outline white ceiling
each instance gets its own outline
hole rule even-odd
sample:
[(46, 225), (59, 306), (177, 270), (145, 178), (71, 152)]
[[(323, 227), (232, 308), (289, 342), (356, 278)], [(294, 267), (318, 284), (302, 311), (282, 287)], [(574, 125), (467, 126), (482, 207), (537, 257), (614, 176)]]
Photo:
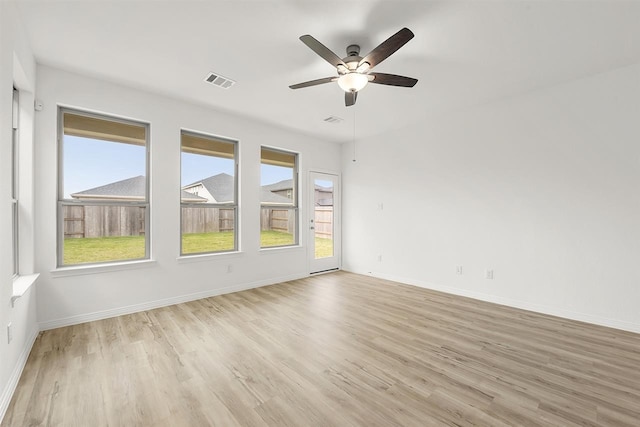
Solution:
[[(357, 114), (357, 137), (365, 137), (419, 121), (429, 116), (469, 107), (640, 62), (640, 1), (423, 1), (302, 1), (298, 0), (224, 1), (44, 1), (24, 0), (17, 3), (38, 62), (210, 106), (338, 142), (350, 140), (353, 135), (353, 114)], [(379, 71), (419, 78), (418, 84), (411, 89), (370, 84), (360, 93), (356, 107), (344, 107), (344, 94), (335, 83), (292, 91), (287, 85), (334, 75), (336, 70), (299, 41), (298, 36), (309, 33), (342, 57), (348, 44), (361, 44), (362, 56), (405, 25), (415, 33), (415, 38), (375, 69)], [(223, 90), (202, 81), (211, 70), (238, 82), (232, 89)], [(323, 119), (332, 115), (346, 119), (340, 124), (326, 124)]]

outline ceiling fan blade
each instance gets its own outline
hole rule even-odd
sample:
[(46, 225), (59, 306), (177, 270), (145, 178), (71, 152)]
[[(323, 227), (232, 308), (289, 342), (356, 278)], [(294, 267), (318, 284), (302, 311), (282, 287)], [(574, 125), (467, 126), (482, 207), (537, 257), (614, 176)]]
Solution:
[(300, 37), (301, 41), (317, 54), (335, 67), (337, 68), (339, 64), (340, 65), (344, 66), (346, 70), (347, 67), (343, 60), (316, 39), (310, 35), (304, 35)]
[(369, 82), (372, 83), (381, 84), (385, 85), (405, 87), (413, 87), (418, 81), (417, 79), (398, 75), (372, 72), (367, 75), (375, 77)]
[(379, 45), (368, 54), (359, 62), (359, 66), (369, 62), (369, 69), (373, 68), (387, 58), (414, 37), (413, 32), (407, 28), (403, 28), (399, 31), (390, 37)]
[(350, 106), (354, 105), (356, 102), (357, 96), (357, 92), (345, 92), (345, 104), (347, 107)]
[(331, 82), (337, 80), (337, 77), (325, 77), (327, 78), (323, 78), (296, 84), (288, 86), (292, 89), (296, 89), (308, 87), (322, 84)]

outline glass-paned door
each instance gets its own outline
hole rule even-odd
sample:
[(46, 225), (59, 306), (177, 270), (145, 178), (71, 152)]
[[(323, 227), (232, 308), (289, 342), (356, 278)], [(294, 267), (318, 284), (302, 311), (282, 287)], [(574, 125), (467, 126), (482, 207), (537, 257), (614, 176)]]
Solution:
[(310, 198), (309, 238), (310, 246), (309, 256), (310, 260), (310, 273), (316, 273), (340, 268), (341, 251), (340, 242), (340, 209), (339, 176), (331, 174), (316, 172), (310, 172)]

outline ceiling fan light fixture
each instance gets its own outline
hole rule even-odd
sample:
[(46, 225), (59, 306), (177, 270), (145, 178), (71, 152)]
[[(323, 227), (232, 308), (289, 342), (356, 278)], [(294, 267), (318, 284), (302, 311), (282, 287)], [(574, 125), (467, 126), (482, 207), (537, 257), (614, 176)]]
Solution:
[(346, 92), (357, 92), (365, 87), (369, 80), (367, 75), (354, 72), (350, 72), (350, 73), (342, 75), (338, 78), (338, 86)]
[(357, 65), (356, 72), (363, 73), (367, 72), (370, 69), (371, 65), (369, 62), (363, 62), (363, 63), (358, 66)]

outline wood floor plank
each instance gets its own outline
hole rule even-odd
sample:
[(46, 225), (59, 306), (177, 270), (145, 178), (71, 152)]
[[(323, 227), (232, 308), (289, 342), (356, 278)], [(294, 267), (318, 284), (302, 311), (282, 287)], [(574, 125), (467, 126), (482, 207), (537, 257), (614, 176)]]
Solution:
[(1, 426), (320, 426), (591, 426), (640, 426), (640, 335), (567, 320), (344, 272), (338, 272), (43, 332), (37, 338)]

